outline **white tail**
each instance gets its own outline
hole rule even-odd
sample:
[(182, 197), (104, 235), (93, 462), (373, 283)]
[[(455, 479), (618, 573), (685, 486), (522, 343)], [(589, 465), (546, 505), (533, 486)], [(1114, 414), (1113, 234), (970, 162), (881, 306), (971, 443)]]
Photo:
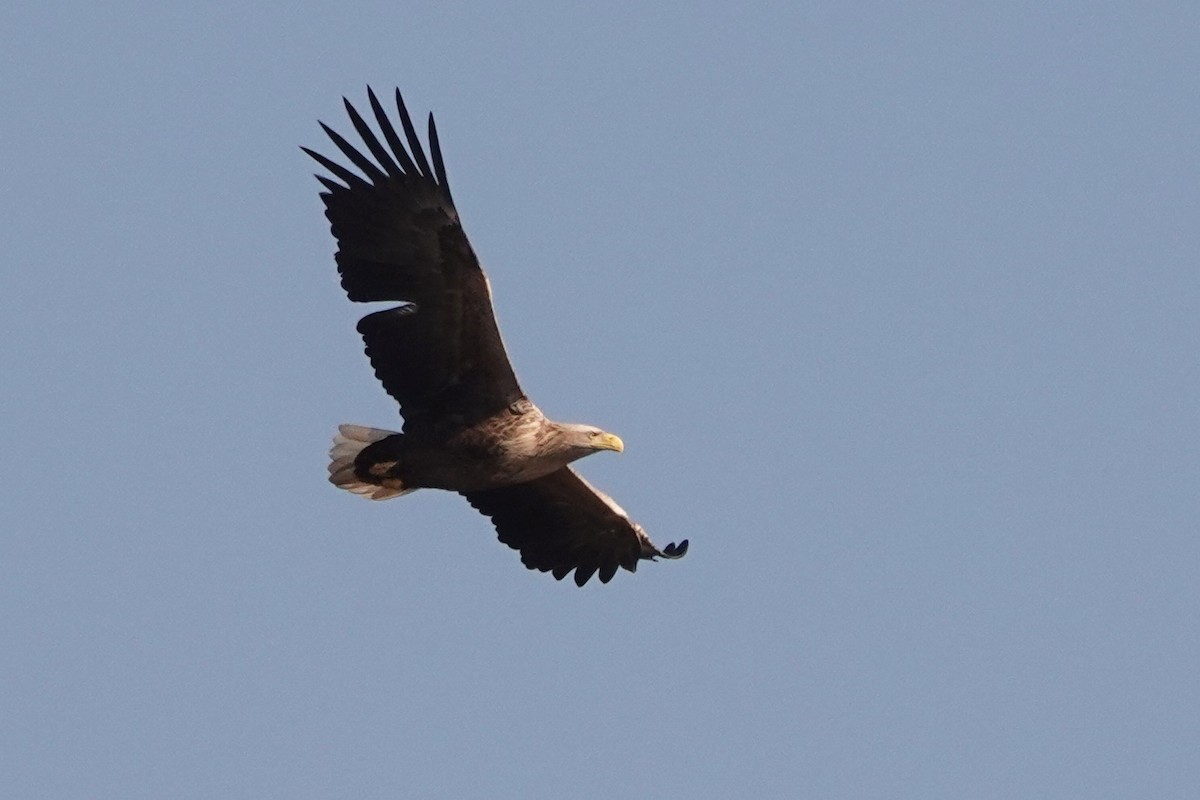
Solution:
[(383, 486), (362, 481), (355, 473), (354, 467), (356, 456), (369, 445), (396, 434), (397, 432), (356, 425), (344, 424), (339, 426), (338, 432), (333, 439), (333, 446), (330, 452), (331, 460), (328, 468), (330, 482), (338, 487), (373, 500), (383, 500), (403, 495), (415, 490), (396, 486)]

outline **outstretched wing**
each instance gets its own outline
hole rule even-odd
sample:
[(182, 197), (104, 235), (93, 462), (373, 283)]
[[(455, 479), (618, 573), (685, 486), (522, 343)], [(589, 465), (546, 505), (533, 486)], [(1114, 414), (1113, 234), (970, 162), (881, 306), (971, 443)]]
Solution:
[(485, 491), (463, 493), (472, 506), (493, 520), (500, 541), (520, 551), (522, 562), (529, 568), (552, 573), (559, 581), (574, 569), (576, 585), (582, 586), (597, 572), (602, 583), (608, 583), (620, 566), (633, 573), (641, 559), (680, 558), (687, 552), (687, 539), (659, 550), (644, 532), (611, 498), (594, 488), (568, 466), (544, 477), (524, 483)]
[(403, 306), (366, 315), (357, 326), (378, 379), (401, 406), (407, 430), (449, 419), (456, 424), (471, 424), (523, 398), (497, 329), (487, 280), (461, 226), (450, 193), (432, 114), (427, 125), (432, 169), (398, 90), (395, 97), (407, 149), (372, 90), (368, 89), (369, 101), (386, 147), (347, 100), (345, 106), (353, 126), (373, 158), (369, 158), (324, 124), (322, 128), (361, 175), (307, 148), (301, 148), (339, 180), (317, 176), (328, 191), (321, 193), (338, 247), (336, 259), (343, 286), (352, 301), (405, 301)]

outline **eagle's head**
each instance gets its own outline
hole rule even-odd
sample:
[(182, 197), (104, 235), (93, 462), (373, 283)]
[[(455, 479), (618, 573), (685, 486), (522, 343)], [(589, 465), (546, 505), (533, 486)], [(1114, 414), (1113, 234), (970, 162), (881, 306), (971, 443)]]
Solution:
[(580, 458), (595, 452), (606, 450), (622, 452), (624, 448), (623, 441), (618, 436), (591, 425), (571, 424), (563, 424), (560, 429), (561, 436), (560, 445), (571, 452), (573, 458)]

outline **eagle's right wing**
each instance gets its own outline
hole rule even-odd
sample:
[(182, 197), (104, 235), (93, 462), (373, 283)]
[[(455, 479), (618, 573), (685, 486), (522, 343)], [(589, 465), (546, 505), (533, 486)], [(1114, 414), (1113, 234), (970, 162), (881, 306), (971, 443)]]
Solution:
[(338, 247), (336, 258), (343, 286), (353, 302), (404, 301), (399, 307), (366, 315), (357, 326), (378, 379), (400, 404), (407, 430), (415, 425), (436, 424), (439, 419), (454, 417), (456, 424), (470, 424), (503, 409), (524, 396), (510, 364), (496, 324), (488, 282), (462, 228), (451, 197), (432, 114), (428, 126), (432, 169), (398, 90), (395, 101), (408, 146), (407, 150), (374, 93), (368, 88), (369, 101), (387, 148), (348, 101), (344, 103), (353, 125), (375, 161), (368, 158), (326, 125), (321, 127), (362, 176), (307, 148), (302, 148), (341, 182), (317, 176), (328, 191), (321, 193)]

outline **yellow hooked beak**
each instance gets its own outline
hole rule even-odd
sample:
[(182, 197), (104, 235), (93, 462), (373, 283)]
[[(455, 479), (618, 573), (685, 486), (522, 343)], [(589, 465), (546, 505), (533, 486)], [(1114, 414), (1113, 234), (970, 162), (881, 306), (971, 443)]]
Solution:
[(594, 446), (597, 449), (606, 449), (618, 452), (623, 452), (624, 446), (623, 442), (620, 437), (610, 433), (602, 433), (595, 439)]

